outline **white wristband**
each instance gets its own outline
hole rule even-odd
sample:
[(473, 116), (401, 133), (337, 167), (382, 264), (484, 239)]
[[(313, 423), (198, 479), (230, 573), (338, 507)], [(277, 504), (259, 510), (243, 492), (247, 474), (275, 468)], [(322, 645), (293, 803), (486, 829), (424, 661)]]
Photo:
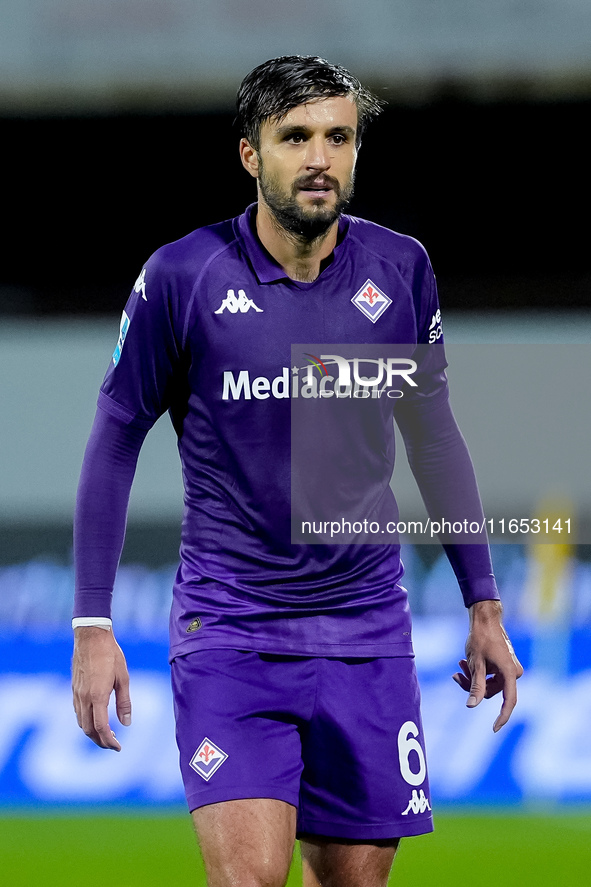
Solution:
[(72, 619), (72, 628), (75, 629), (79, 627), (99, 627), (108, 631), (112, 629), (112, 619), (105, 617), (77, 617)]

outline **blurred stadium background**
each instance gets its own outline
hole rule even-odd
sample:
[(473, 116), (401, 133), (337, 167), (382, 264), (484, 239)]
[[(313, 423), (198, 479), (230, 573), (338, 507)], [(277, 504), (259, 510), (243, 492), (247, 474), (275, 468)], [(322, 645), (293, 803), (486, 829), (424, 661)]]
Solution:
[[(419, 238), (428, 248), (438, 277), (456, 412), (472, 450), (489, 518), (572, 517), (573, 533), (542, 546), (508, 535), (492, 549), (511, 634), (527, 672), (520, 684), (520, 704), (509, 726), (496, 736), (490, 730), (496, 702), (468, 713), (450, 676), (463, 649), (466, 620), (449, 567), (436, 547), (408, 544), (405, 555), (415, 626), (438, 829), (433, 837), (408, 843), (396, 868), (397, 883), (432, 884), (587, 884), (591, 853), (591, 491), (587, 465), (591, 329), (586, 180), (591, 102), (591, 4), (586, 0), (503, 0), (481, 5), (458, 0), (324, 0), (324, 4), (239, 0), (4, 0), (0, 8), (0, 123), (3, 151), (3, 253), (0, 282), (0, 861), (11, 885), (50, 884), (102, 884), (106, 865), (113, 885), (181, 885), (198, 867), (177, 771), (166, 663), (166, 620), (179, 535), (180, 477), (172, 431), (162, 419), (147, 440), (136, 479), (127, 540), (115, 598), (116, 625), (132, 671), (135, 717), (119, 757), (96, 750), (77, 729), (70, 703), (71, 520), (77, 479), (98, 389), (116, 341), (120, 311), (145, 259), (156, 247), (202, 225), (237, 214), (254, 196), (252, 183), (239, 166), (231, 105), (241, 76), (267, 57), (294, 52), (319, 54), (348, 66), (390, 103), (363, 143), (353, 212)], [(403, 465), (395, 477), (404, 517), (419, 515), (420, 506)]]

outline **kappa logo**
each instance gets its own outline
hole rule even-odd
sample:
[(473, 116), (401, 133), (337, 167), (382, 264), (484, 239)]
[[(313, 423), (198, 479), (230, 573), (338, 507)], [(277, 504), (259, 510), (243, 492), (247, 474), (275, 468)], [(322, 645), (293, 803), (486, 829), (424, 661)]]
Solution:
[(402, 815), (406, 815), (410, 812), (417, 814), (419, 813), (423, 813), (427, 810), (432, 810), (428, 800), (425, 795), (423, 790), (421, 789), (419, 794), (415, 788), (412, 792), (411, 798), (406, 809), (402, 813)]
[(247, 297), (244, 289), (239, 289), (237, 298), (233, 289), (229, 289), (226, 296), (223, 300), (220, 308), (213, 312), (215, 314), (222, 314), (226, 309), (234, 314), (240, 312), (245, 313), (252, 309), (257, 312), (262, 313), (263, 309), (258, 308), (252, 299)]
[(189, 763), (192, 768), (206, 781), (209, 781), (214, 774), (222, 765), (229, 756), (206, 737), (205, 737), (197, 749)]
[(139, 294), (141, 291), (142, 298), (147, 302), (145, 276), (146, 278), (146, 269), (144, 268), (141, 272), (138, 278), (135, 283), (134, 287), (134, 291)]
[(432, 317), (431, 322), (429, 328), (429, 343), (432, 344), (438, 340), (442, 336), (441, 313), (439, 308)]
[(354, 295), (351, 301), (373, 324), (378, 320), (393, 301), (386, 294), (369, 279), (368, 279), (358, 292)]

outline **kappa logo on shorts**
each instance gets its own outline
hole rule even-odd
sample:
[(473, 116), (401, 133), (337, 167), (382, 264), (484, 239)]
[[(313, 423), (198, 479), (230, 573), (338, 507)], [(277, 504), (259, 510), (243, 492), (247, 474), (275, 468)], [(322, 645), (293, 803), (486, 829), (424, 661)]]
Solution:
[(225, 761), (228, 755), (206, 737), (205, 737), (194, 754), (190, 762), (190, 766), (206, 781), (209, 781), (214, 774)]
[(402, 813), (402, 815), (406, 815), (410, 812), (417, 814), (419, 813), (423, 813), (427, 810), (432, 810), (428, 800), (425, 795), (422, 788), (418, 794), (415, 788), (412, 792), (411, 798), (406, 809)]
[(372, 323), (376, 322), (393, 301), (370, 280), (369, 278), (353, 297), (351, 301)]

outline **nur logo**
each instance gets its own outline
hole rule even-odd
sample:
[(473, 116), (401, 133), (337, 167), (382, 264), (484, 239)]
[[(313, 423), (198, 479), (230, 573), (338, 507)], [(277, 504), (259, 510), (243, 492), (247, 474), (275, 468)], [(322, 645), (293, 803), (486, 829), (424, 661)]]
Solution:
[(206, 737), (205, 737), (197, 749), (189, 763), (192, 768), (207, 782), (225, 761), (228, 755)]

